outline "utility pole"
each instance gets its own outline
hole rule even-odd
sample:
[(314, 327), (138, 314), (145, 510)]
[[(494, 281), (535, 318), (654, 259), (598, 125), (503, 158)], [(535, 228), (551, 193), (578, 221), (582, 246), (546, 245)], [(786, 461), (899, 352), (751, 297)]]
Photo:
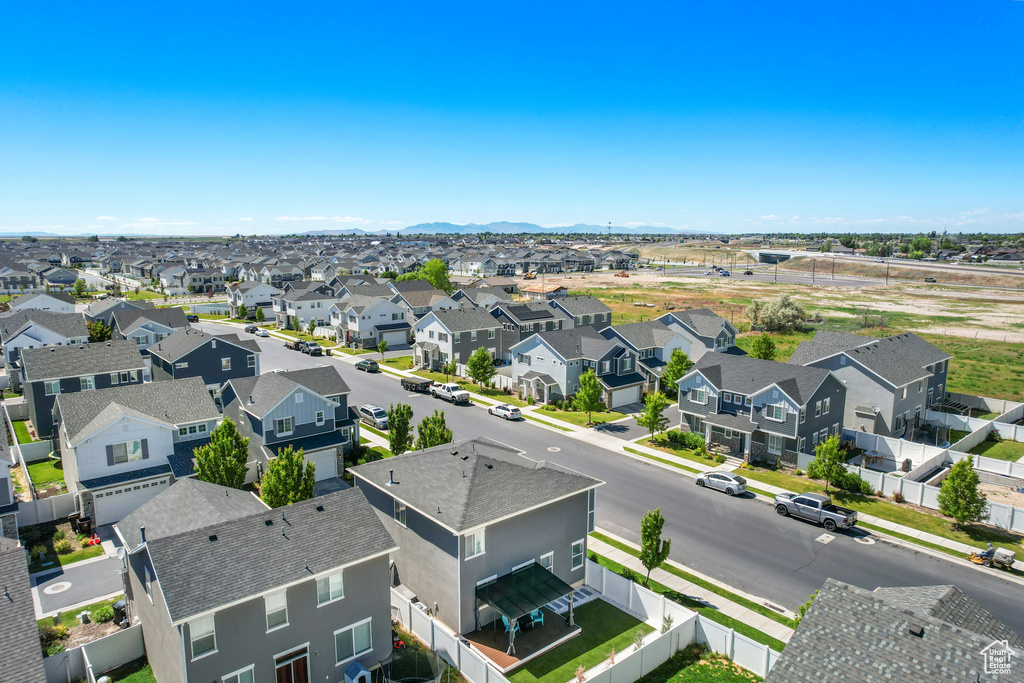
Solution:
[(777, 278), (778, 274), (778, 261), (776, 261), (775, 266), (775, 271), (774, 282), (776, 283), (778, 282)]
[(833, 257), (832, 262), (832, 268), (831, 279), (833, 280), (835, 279), (834, 275), (835, 265), (835, 260)]
[(812, 258), (812, 283), (814, 283), (815, 279), (816, 263), (816, 259)]
[(887, 286), (888, 282), (889, 274), (889, 263), (887, 260), (886, 265), (885, 285)]

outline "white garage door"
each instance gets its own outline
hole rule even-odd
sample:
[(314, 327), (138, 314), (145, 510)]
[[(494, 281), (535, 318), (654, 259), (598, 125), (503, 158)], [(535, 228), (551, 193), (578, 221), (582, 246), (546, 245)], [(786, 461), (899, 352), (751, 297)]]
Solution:
[(315, 481), (321, 481), (327, 479), (338, 477), (336, 449), (333, 448), (304, 454), (306, 460), (314, 463), (315, 467)]
[(611, 408), (615, 408), (632, 403), (637, 403), (640, 399), (640, 385), (613, 391), (611, 395)]
[(162, 479), (130, 484), (94, 491), (94, 508), (95, 522), (97, 526), (116, 522), (128, 515), (140, 506), (168, 487), (170, 479)]
[(404, 330), (383, 332), (381, 334), (382, 339), (387, 342), (390, 347), (401, 346), (408, 344), (408, 332)]

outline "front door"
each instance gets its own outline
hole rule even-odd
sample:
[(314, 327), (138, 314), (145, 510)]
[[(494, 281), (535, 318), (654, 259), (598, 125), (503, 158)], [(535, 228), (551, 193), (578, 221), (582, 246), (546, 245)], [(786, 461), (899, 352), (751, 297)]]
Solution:
[(277, 658), (275, 663), (276, 667), (276, 683), (309, 683), (308, 668), (308, 652), (306, 648), (302, 648)]

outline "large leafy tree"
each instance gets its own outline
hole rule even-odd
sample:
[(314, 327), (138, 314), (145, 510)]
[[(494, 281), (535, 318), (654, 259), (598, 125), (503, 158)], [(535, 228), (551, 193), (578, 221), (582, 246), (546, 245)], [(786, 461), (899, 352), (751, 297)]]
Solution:
[(483, 385), (489, 382), (494, 376), (496, 372), (491, 354), (483, 347), (479, 347), (469, 358), (467, 362), (467, 371), (470, 377), (475, 380), (478, 384)]
[(112, 332), (110, 327), (101, 320), (98, 319), (87, 324), (87, 329), (89, 333), (89, 343), (97, 343), (110, 340)]
[(980, 480), (970, 458), (965, 458), (954, 464), (946, 478), (942, 482), (938, 497), (939, 509), (941, 513), (954, 519), (953, 529), (955, 530), (969, 523), (983, 520), (987, 510), (987, 497), (979, 489)]
[(420, 450), (452, 442), (453, 438), (453, 434), (451, 430), (447, 428), (444, 411), (435, 410), (433, 414), (423, 418), (417, 427), (418, 435), (416, 442), (416, 449)]
[(87, 286), (84, 279), (76, 279), (74, 283), (74, 287), (73, 289), (75, 297), (80, 298), (84, 297), (87, 290)]
[(219, 426), (211, 432), (211, 439), (209, 443), (194, 450), (196, 475), (198, 479), (210, 483), (231, 488), (241, 489), (245, 483), (249, 438), (242, 436), (237, 430), (235, 423), (229, 418), (225, 418)]
[(660, 508), (656, 508), (645, 514), (641, 521), (641, 547), (639, 557), (640, 561), (647, 570), (644, 586), (648, 585), (651, 572), (662, 564), (668, 557), (671, 545), (671, 539), (662, 540), (661, 536), (665, 521), (660, 512)]
[(588, 417), (588, 423), (592, 422), (592, 412), (602, 408), (602, 404), (601, 400), (602, 390), (599, 380), (592, 369), (579, 376), (579, 387), (572, 399), (574, 409), (587, 413)]
[(670, 402), (661, 392), (647, 394), (645, 401), (645, 405), (643, 410), (637, 418), (637, 424), (648, 429), (652, 439), (659, 432), (664, 430), (667, 425), (669, 420), (663, 413)]
[(833, 435), (824, 441), (818, 443), (815, 447), (815, 458), (809, 466), (809, 473), (813, 473), (823, 479), (825, 483), (825, 492), (828, 493), (830, 483), (835, 485), (847, 475), (845, 454), (839, 448), (839, 435)]
[(673, 396), (678, 393), (677, 383), (693, 365), (693, 363), (685, 352), (680, 349), (675, 349), (670, 353), (670, 358), (662, 374), (661, 381), (661, 387), (663, 392), (673, 392)]
[(751, 357), (764, 360), (775, 360), (777, 353), (776, 345), (767, 332), (763, 332), (760, 336), (755, 339), (751, 348)]
[(262, 501), (272, 508), (280, 507), (312, 498), (315, 481), (315, 464), (306, 460), (302, 449), (296, 450), (290, 445), (283, 449), (279, 449), (277, 457), (270, 462), (260, 484), (260, 494)]
[(449, 294), (454, 291), (454, 287), (449, 277), (448, 267), (441, 259), (430, 259), (421, 269), (424, 279), (428, 280), (436, 289), (442, 290)]
[(389, 449), (396, 457), (409, 450), (413, 444), (413, 439), (411, 422), (413, 417), (413, 411), (410, 405), (400, 403), (396, 405), (392, 404), (388, 411), (388, 429)]

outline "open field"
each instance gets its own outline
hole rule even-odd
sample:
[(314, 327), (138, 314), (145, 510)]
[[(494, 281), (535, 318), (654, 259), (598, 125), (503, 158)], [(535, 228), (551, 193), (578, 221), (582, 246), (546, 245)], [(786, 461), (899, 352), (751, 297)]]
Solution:
[[(932, 277), (942, 283), (979, 286), (1021, 288), (1024, 284), (1024, 278), (994, 267), (951, 263), (923, 262), (909, 265), (896, 262), (888, 263), (877, 263), (868, 257), (861, 260), (834, 259), (835, 276), (885, 278), (887, 270), (890, 279), (923, 282), (925, 277)], [(809, 273), (814, 269), (820, 274), (832, 274), (833, 259), (828, 257), (802, 257), (798, 256), (779, 264), (779, 271)]]

